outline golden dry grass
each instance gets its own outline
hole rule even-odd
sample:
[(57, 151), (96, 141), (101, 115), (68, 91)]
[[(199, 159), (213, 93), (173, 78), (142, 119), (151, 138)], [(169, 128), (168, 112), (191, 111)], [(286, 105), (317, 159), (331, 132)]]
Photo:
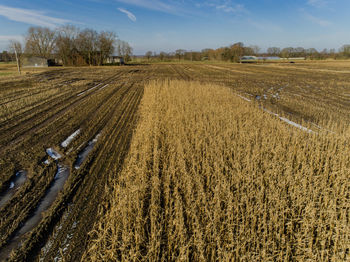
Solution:
[(182, 81), (152, 82), (146, 87), (140, 110), (140, 120), (132, 141), (131, 148), (123, 170), (116, 181), (111, 181), (106, 211), (92, 233), (93, 240), (83, 259), (93, 261), (159, 261), (170, 260), (193, 261), (342, 261), (349, 259), (350, 231), (349, 215), (350, 163), (349, 137), (324, 133), (307, 133), (286, 124), (255, 106), (239, 98), (229, 88)]
[(19, 76), (17, 66), (15, 62), (3, 63), (5, 62), (0, 62), (0, 80), (5, 79), (23, 78), (23, 76), (34, 73), (43, 72), (47, 71), (48, 69), (47, 67), (37, 68), (26, 67), (21, 69), (22, 74), (20, 75)]

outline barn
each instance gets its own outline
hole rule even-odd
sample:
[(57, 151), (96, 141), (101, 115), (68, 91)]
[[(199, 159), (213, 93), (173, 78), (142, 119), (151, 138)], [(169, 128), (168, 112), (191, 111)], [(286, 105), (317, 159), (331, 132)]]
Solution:
[(106, 64), (115, 64), (124, 65), (124, 58), (120, 56), (111, 56), (106, 59)]
[(22, 66), (25, 67), (48, 67), (48, 60), (46, 58), (31, 56), (33, 57), (27, 57), (23, 58), (23, 61)]

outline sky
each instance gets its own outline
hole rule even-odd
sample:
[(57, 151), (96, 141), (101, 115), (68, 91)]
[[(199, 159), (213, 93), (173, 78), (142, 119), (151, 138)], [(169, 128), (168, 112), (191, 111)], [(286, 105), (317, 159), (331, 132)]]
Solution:
[(0, 0), (0, 51), (8, 48), (10, 39), (22, 41), (30, 25), (54, 28), (68, 24), (76, 25), (81, 28), (92, 28), (96, 30), (114, 31), (120, 39), (128, 42), (133, 47), (135, 55), (142, 55), (149, 51), (168, 52), (180, 49), (199, 51), (205, 48), (217, 48), (230, 45), (237, 42), (243, 42), (246, 46), (257, 45), (264, 51), (269, 47), (294, 47), (315, 48), (320, 51), (326, 48), (339, 48), (345, 44), (350, 44), (350, 0), (206, 0), (202, 1), (196, 0), (49, 0)]

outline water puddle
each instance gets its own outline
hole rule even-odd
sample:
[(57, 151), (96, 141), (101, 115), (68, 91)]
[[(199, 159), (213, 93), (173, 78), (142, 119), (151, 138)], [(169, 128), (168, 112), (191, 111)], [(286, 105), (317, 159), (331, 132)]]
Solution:
[(68, 177), (70, 173), (68, 167), (60, 165), (58, 165), (58, 170), (56, 174), (54, 179), (53, 184), (48, 191), (45, 196), (42, 200), (30, 219), (26, 221), (26, 222), (22, 227), (18, 233), (20, 235), (22, 235), (28, 232), (36, 226), (40, 221), (42, 217), (42, 212), (46, 211), (52, 204), (56, 198), (59, 192), (63, 188), (64, 184)]
[(309, 133), (313, 133), (315, 132), (303, 126), (292, 121), (288, 119), (283, 117), (279, 117), (279, 119), (289, 124), (290, 125), (291, 125), (304, 131)]
[(87, 146), (80, 152), (75, 162), (74, 167), (75, 169), (79, 169), (89, 154), (92, 150), (99, 138), (100, 134), (97, 134), (95, 138), (89, 142)]
[(251, 100), (245, 97), (238, 94), (236, 94), (236, 95), (246, 101), (251, 102)]
[(47, 150), (46, 148), (46, 152), (52, 159), (57, 160), (61, 158), (62, 156), (56, 151), (52, 148), (48, 148)]
[(62, 147), (65, 148), (72, 142), (74, 138), (80, 134), (81, 130), (79, 129), (77, 130), (64, 140), (61, 144)]
[(26, 176), (27, 172), (22, 170), (23, 171), (18, 171), (13, 179), (11, 179), (9, 187), (4, 193), (0, 194), (0, 208), (4, 206), (13, 196), (16, 192), (25, 182), (27, 178)]
[(11, 251), (18, 248), (22, 239), (23, 235), (24, 235), (34, 229), (40, 222), (42, 218), (42, 213), (47, 210), (48, 210), (55, 200), (58, 194), (62, 189), (70, 173), (69, 168), (65, 166), (58, 164), (58, 170), (53, 181), (51, 186), (46, 193), (33, 213), (29, 218), (17, 232), (7, 245), (4, 247), (0, 253), (0, 261), (2, 261), (9, 257)]
[(279, 116), (279, 115), (264, 108), (263, 109), (264, 111), (279, 118), (280, 120), (285, 122), (290, 125), (295, 127), (303, 131), (310, 133), (315, 133), (314, 131), (305, 127), (290, 120), (284, 117)]
[(98, 87), (103, 84), (101, 83), (89, 89), (78, 94), (77, 96), (80, 96)]
[(108, 84), (107, 84), (103, 86), (98, 90), (101, 90), (110, 85)]

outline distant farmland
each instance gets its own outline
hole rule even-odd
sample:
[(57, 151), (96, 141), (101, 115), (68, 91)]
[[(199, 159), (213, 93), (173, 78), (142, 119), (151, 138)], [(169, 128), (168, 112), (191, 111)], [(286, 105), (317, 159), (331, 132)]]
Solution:
[(19, 77), (9, 72), (0, 76), (0, 259), (42, 261), (180, 260), (191, 261), (346, 261), (350, 255), (350, 163), (349, 135), (350, 109), (350, 63), (344, 62), (301, 63), (262, 65), (217, 63), (161, 64), (137, 66), (46, 69)]

